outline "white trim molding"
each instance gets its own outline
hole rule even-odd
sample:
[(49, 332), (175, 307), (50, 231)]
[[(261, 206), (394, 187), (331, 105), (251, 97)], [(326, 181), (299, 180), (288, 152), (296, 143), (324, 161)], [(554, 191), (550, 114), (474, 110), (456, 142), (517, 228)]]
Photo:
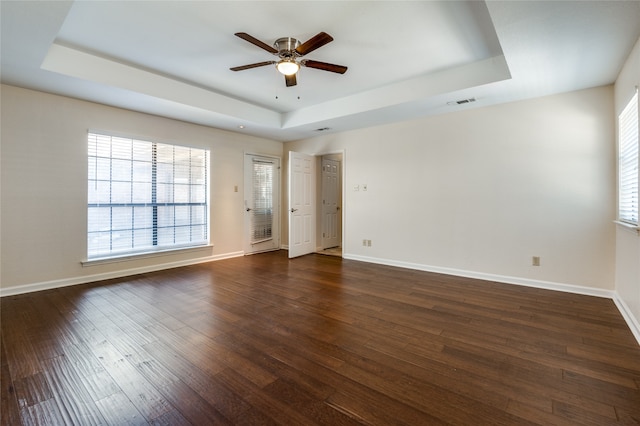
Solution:
[(205, 245), (173, 248), (136, 254), (129, 254), (121, 256), (114, 256), (81, 261), (82, 267), (88, 267), (105, 264), (127, 262), (140, 259), (153, 258), (157, 257), (174, 255), (206, 249), (211, 249), (215, 246), (211, 244), (207, 244)]
[(28, 293), (93, 282), (129, 276), (179, 267), (193, 265), (231, 258), (245, 256), (243, 251), (234, 252), (179, 261), (165, 263), (141, 267), (125, 269), (111, 272), (94, 274), (78, 277), (48, 281), (4, 288), (0, 288), (0, 297), (9, 296)]
[(613, 297), (613, 300), (616, 306), (625, 320), (631, 331), (640, 345), (640, 323), (637, 318), (634, 317), (631, 310), (628, 306), (624, 301), (616, 292)]
[(470, 271), (451, 268), (441, 267), (377, 258), (356, 255), (344, 254), (343, 258), (392, 266), (456, 276), (517, 285), (587, 295), (613, 299), (614, 291), (569, 284), (522, 278), (510, 276), (506, 276)]
[[(640, 324), (626, 304), (615, 291), (587, 287), (575, 285), (491, 274), (441, 267), (349, 254), (345, 253), (342, 258), (346, 259), (385, 265), (476, 279), (572, 293), (612, 299), (636, 339), (640, 345)], [(22, 294), (111, 279), (185, 266), (244, 256), (244, 251), (234, 252), (194, 259), (172, 262), (162, 264), (128, 269), (73, 278), (56, 280), (4, 288), (0, 288), (0, 297)]]
[(594, 288), (576, 285), (515, 277), (490, 274), (442, 267), (438, 267), (427, 265), (349, 254), (344, 253), (342, 258), (347, 259), (398, 267), (470, 278), (503, 283), (564, 292), (612, 299), (637, 341), (640, 345), (640, 324), (634, 316), (629, 308), (615, 291)]
[(619, 227), (624, 230), (634, 233), (638, 236), (640, 236), (640, 226), (635, 225), (624, 222), (618, 221), (617, 220), (613, 222)]

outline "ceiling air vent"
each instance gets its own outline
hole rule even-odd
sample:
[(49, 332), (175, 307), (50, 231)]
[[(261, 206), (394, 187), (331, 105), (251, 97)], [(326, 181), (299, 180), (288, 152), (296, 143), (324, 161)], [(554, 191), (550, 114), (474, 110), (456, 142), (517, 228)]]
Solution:
[(447, 102), (447, 105), (460, 105), (476, 102), (476, 99), (474, 98), (469, 98), (467, 99), (462, 99), (460, 100)]
[(325, 127), (321, 128), (315, 129), (315, 131), (320, 132), (330, 130), (330, 128), (328, 127)]

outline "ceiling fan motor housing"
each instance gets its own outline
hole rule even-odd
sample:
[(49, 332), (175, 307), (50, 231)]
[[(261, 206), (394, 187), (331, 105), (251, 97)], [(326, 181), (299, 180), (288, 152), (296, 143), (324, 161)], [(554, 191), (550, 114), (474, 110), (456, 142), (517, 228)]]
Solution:
[(302, 44), (300, 41), (294, 38), (290, 37), (284, 37), (278, 39), (274, 42), (273, 46), (278, 52), (278, 56), (281, 58), (286, 59), (295, 57), (295, 49)]

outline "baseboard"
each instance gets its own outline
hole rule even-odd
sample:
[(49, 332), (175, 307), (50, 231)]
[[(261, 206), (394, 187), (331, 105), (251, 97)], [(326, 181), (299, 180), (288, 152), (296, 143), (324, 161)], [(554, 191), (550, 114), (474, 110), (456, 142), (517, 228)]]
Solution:
[(616, 291), (614, 294), (613, 300), (621, 314), (625, 320), (631, 331), (640, 345), (640, 323), (637, 318), (636, 319), (631, 310), (625, 302), (620, 298), (618, 293)]
[[(607, 298), (612, 299), (640, 345), (640, 324), (624, 301), (613, 291), (598, 289), (575, 285), (491, 274), (441, 267), (350, 254), (344, 253), (342, 258), (347, 259), (437, 273), (531, 287)], [(4, 288), (0, 288), (0, 297), (16, 295), (105, 280), (185, 266), (243, 256), (244, 252), (240, 251), (206, 257), (122, 270), (73, 278), (56, 280)], [(286, 250), (289, 246), (281, 246)]]
[(619, 296), (617, 292), (608, 290), (598, 289), (576, 285), (521, 278), (517, 277), (505, 276), (448, 268), (425, 265), (349, 254), (343, 254), (343, 259), (348, 259), (391, 266), (464, 277), (524, 286), (599, 297), (612, 299), (639, 344), (640, 344), (640, 324), (624, 301)]
[(0, 288), (0, 297), (10, 296), (63, 287), (123, 277), (186, 266), (243, 256), (244, 252), (240, 251), (217, 255), (160, 264), (127, 269), (104, 273), (95, 274), (72, 278), (55, 280), (5, 288)]
[(612, 299), (614, 294), (613, 291), (592, 288), (583, 286), (538, 280), (492, 274), (442, 267), (377, 258), (347, 254), (343, 254), (343, 258), (367, 262), (430, 272), (483, 280), (524, 286), (587, 295)]

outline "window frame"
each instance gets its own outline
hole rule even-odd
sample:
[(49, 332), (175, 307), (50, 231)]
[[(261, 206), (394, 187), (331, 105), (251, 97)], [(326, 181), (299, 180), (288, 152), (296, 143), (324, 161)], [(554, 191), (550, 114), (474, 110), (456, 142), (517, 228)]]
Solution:
[[(88, 130), (87, 135), (87, 199), (86, 210), (87, 226), (85, 259), (81, 264), (86, 265), (148, 257), (211, 247), (210, 197), (211, 187), (210, 179), (211, 149), (192, 146), (187, 144), (127, 136), (111, 132)], [(113, 202), (114, 182), (119, 183), (114, 177), (113, 168), (116, 161), (123, 162), (114, 153), (113, 146), (114, 140), (125, 141), (131, 149), (131, 158), (123, 161), (130, 162), (131, 178), (124, 181), (132, 186), (129, 202)], [(131, 216), (135, 215), (136, 208), (146, 209), (146, 214), (153, 213), (150, 226), (151, 237), (147, 236), (146, 243), (137, 244), (133, 235), (138, 228), (133, 223), (126, 229), (118, 230), (113, 223), (116, 216), (113, 210), (120, 207), (131, 208)], [(174, 173), (171, 177), (171, 199), (160, 203), (158, 197), (160, 159), (157, 154), (158, 148), (171, 150), (174, 157), (163, 165), (170, 164)], [(158, 219), (158, 208), (163, 208), (167, 211), (173, 208), (174, 222), (163, 229), (174, 232), (173, 242), (159, 244), (158, 237), (159, 231), (162, 227)], [(133, 187), (138, 181), (134, 179), (135, 163), (144, 163), (149, 169), (147, 173), (148, 189), (135, 195)], [(96, 231), (91, 208), (108, 208), (111, 217), (108, 229)], [(126, 233), (131, 232), (131, 246), (126, 248), (114, 248), (113, 242), (114, 232)], [(98, 182), (109, 183), (109, 201), (105, 201), (91, 192), (91, 184), (98, 186)], [(92, 245), (90, 239), (98, 233), (108, 235), (110, 239), (109, 248), (102, 250), (100, 245)], [(148, 160), (139, 160), (134, 158), (134, 149), (144, 145), (152, 151)], [(98, 156), (98, 138), (108, 139), (111, 147), (108, 156)], [(98, 179), (98, 159), (109, 162), (109, 177)], [(176, 168), (188, 164), (188, 182), (177, 182)], [(177, 201), (176, 186), (188, 187), (188, 201)], [(186, 207), (188, 211), (182, 219), (188, 224), (178, 224), (175, 219), (176, 207)], [(187, 241), (177, 241), (177, 232), (179, 228), (188, 229)], [(187, 162), (176, 160), (178, 151), (183, 154), (188, 153)], [(135, 200), (136, 195), (145, 195), (146, 201)], [(92, 137), (94, 138), (95, 153), (91, 153)], [(93, 164), (97, 169), (92, 173), (91, 168)], [(194, 212), (193, 207), (200, 211)], [(199, 168), (194, 173), (193, 168)], [(193, 220), (195, 215), (199, 220)], [(101, 225), (106, 226), (104, 221)]]

